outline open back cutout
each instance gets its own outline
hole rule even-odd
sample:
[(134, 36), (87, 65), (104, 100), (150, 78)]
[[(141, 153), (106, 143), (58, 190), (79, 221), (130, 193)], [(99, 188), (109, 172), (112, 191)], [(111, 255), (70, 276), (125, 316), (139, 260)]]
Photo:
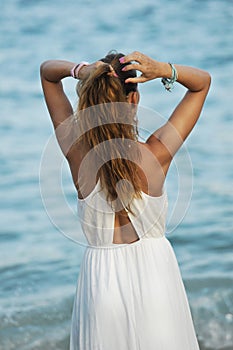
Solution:
[(129, 244), (139, 240), (140, 239), (128, 215), (126, 211), (125, 210), (121, 210), (121, 211), (115, 213), (114, 228), (113, 239), (113, 243), (116, 244)]

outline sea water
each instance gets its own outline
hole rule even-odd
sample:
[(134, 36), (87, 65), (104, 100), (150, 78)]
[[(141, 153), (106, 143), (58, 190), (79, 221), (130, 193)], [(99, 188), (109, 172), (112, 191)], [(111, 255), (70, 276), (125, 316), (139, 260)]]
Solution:
[[(179, 0), (175, 1), (139, 0), (130, 1), (114, 0), (110, 2), (70, 0), (65, 1), (57, 0), (2, 0), (0, 15), (0, 99), (1, 103), (0, 122), (1, 197), (0, 202), (1, 215), (0, 234), (0, 350), (68, 349), (70, 321), (74, 294), (84, 247), (66, 238), (50, 220), (42, 203), (39, 175), (41, 159), (47, 142), (53, 131), (43, 99), (39, 78), (39, 66), (45, 59), (65, 59), (76, 62), (84, 60), (94, 61), (113, 49), (127, 53), (137, 49), (158, 60), (196, 66), (208, 70), (212, 76), (212, 86), (199, 121), (183, 149), (179, 153), (167, 179), (167, 188), (170, 201), (167, 234), (173, 246), (179, 263), (186, 288), (201, 349), (233, 349), (233, 271), (232, 255), (233, 241), (233, 144), (232, 140), (233, 124), (232, 106), (233, 38), (233, 2), (226, 0)], [(158, 80), (140, 86), (142, 106), (167, 118), (183, 94), (185, 90), (176, 84), (172, 93), (166, 92)], [(76, 196), (66, 162), (63, 166), (63, 191), (72, 210), (76, 212)], [(156, 127), (155, 118), (149, 118), (151, 113), (146, 113), (138, 119), (151, 132)], [(74, 106), (77, 100), (74, 91), (75, 81), (67, 79), (64, 86)], [(181, 188), (186, 196), (177, 204), (176, 199)], [(54, 191), (54, 205), (59, 205), (59, 198)], [(61, 218), (65, 224), (67, 219), (65, 215)]]

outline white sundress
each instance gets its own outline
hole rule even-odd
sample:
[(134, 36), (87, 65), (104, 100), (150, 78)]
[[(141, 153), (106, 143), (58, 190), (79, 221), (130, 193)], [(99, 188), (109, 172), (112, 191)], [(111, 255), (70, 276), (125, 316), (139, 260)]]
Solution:
[(165, 236), (165, 222), (167, 210), (167, 198), (165, 190), (160, 197), (152, 197), (142, 192), (142, 199), (134, 199), (132, 207), (133, 211), (136, 215), (128, 214), (130, 220), (139, 237), (139, 241), (129, 244), (112, 244), (115, 218), (114, 212), (106, 200), (99, 181), (88, 197), (84, 200), (79, 200), (78, 209), (83, 231), (89, 243), (84, 254), (79, 276), (72, 317), (70, 344), (70, 350), (198, 350), (199, 348), (187, 299), (176, 258), (169, 242)]

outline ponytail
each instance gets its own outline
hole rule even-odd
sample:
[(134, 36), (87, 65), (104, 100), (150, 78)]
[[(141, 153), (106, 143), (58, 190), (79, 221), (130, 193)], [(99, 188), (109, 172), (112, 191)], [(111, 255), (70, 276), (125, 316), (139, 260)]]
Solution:
[[(130, 204), (134, 197), (141, 197), (141, 182), (139, 177), (137, 164), (140, 158), (140, 153), (137, 142), (138, 136), (136, 116), (136, 106), (127, 103), (127, 97), (124, 86), (117, 72), (117, 76), (114, 75), (112, 67), (109, 63), (105, 63), (96, 68), (94, 72), (85, 80), (78, 83), (77, 90), (79, 97), (77, 115), (81, 137), (78, 139), (78, 143), (85, 145), (85, 150), (93, 150), (95, 154), (96, 166), (100, 159), (102, 164), (97, 173), (97, 177), (100, 179), (101, 187), (106, 190), (107, 200), (110, 201), (115, 210), (118, 211), (123, 207), (133, 214)], [(113, 64), (114, 71), (116, 70)]]
[(82, 109), (99, 104), (103, 103), (114, 102), (126, 102), (127, 100), (126, 95), (122, 86), (120, 79), (117, 77), (113, 76), (112, 71), (110, 64), (102, 64), (94, 70), (87, 80), (82, 81), (80, 80), (77, 87), (77, 90), (79, 98), (79, 102), (78, 109)]

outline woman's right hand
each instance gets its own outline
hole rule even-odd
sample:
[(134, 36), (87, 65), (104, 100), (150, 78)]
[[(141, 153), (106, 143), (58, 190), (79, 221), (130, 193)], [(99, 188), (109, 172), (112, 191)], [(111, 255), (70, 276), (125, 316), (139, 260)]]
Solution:
[(123, 70), (126, 71), (134, 69), (140, 71), (142, 74), (138, 77), (133, 78), (129, 78), (125, 80), (125, 83), (141, 83), (158, 78), (171, 78), (172, 73), (170, 65), (168, 63), (160, 62), (157, 61), (137, 51), (136, 51), (121, 58), (120, 57), (120, 62), (123, 63), (135, 62), (137, 63), (132, 63), (124, 67)]

